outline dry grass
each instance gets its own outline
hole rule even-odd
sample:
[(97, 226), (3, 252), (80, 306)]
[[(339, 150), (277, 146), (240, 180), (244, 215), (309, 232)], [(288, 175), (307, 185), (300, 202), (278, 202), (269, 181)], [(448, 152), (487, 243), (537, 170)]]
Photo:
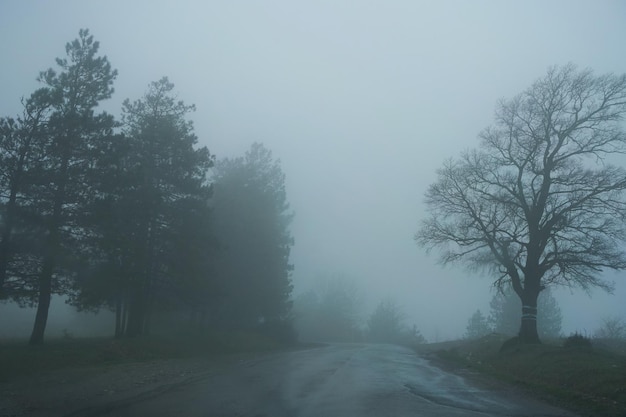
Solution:
[(476, 340), (467, 340), (427, 346), (422, 350), (437, 354), (439, 358), (458, 365), (469, 367), (523, 387), (548, 400), (593, 416), (626, 416), (626, 341), (597, 341), (592, 348), (564, 348), (562, 340), (549, 341), (540, 345), (517, 345), (501, 352), (500, 348), (506, 338), (500, 335), (493, 334)]
[(193, 333), (179, 334), (175, 337), (141, 337), (130, 339), (92, 338), (66, 338), (52, 339), (40, 346), (28, 346), (25, 340), (8, 340), (0, 341), (0, 382), (5, 382), (14, 378), (38, 374), (59, 369), (105, 366), (124, 363), (152, 361), (164, 359), (205, 356), (243, 352), (266, 351), (282, 347), (278, 343), (264, 336), (249, 332), (210, 333), (202, 336)]

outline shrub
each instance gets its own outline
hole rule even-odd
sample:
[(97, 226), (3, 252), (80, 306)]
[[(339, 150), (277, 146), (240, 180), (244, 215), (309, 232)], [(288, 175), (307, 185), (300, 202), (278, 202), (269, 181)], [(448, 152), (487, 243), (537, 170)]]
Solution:
[(619, 317), (607, 317), (603, 319), (603, 326), (595, 332), (595, 337), (602, 339), (626, 339), (626, 321), (625, 321)]
[(518, 336), (517, 336), (504, 341), (499, 351), (501, 352), (510, 351), (514, 349), (519, 347), (521, 344), (521, 342)]
[(567, 348), (591, 348), (592, 346), (591, 338), (577, 332), (575, 332), (565, 339), (563, 346)]

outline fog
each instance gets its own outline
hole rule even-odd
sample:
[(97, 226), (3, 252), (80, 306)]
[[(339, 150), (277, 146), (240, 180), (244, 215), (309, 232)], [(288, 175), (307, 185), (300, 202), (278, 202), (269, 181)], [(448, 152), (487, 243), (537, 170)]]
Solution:
[[(20, 113), (20, 98), (34, 91), (38, 72), (54, 65), (54, 58), (63, 56), (65, 43), (76, 38), (79, 28), (89, 28), (118, 73), (114, 97), (105, 108), (117, 116), (123, 99), (140, 97), (150, 82), (168, 75), (182, 100), (198, 106), (193, 118), (199, 142), (219, 158), (239, 156), (255, 141), (262, 142), (280, 158), (287, 177), (287, 195), (295, 215), (291, 228), (296, 242), (292, 250), (294, 296), (315, 287), (316, 280), (333, 273), (347, 277), (364, 293), (363, 302), (370, 307), (382, 299), (394, 299), (429, 341), (460, 337), (473, 310), (487, 311), (492, 294), (490, 277), (455, 266), (438, 266), (436, 253), (427, 254), (413, 242), (413, 236), (425, 215), (424, 194), (444, 160), (478, 144), (477, 134), (492, 122), (496, 100), (518, 94), (553, 65), (571, 62), (601, 72), (626, 72), (626, 4), (619, 1), (537, 1), (515, 2), (489, 1), (324, 1), (306, 2), (268, 1), (133, 1), (83, 2), (5, 1), (0, 4), (0, 92), (0, 117)], [(626, 316), (626, 272), (606, 274), (617, 283), (614, 295), (565, 289), (554, 293), (563, 311), (563, 332), (593, 332), (605, 316)]]

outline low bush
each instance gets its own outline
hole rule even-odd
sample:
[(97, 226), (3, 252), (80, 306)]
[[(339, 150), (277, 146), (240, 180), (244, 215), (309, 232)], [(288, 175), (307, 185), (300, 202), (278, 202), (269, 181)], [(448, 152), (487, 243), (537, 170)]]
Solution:
[(568, 348), (579, 348), (592, 349), (592, 342), (590, 338), (580, 333), (576, 332), (565, 339), (564, 344), (563, 342), (563, 347)]

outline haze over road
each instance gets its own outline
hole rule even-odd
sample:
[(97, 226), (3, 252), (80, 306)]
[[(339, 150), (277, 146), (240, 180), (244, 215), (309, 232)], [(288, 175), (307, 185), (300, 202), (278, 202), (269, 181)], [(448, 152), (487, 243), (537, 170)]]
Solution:
[(442, 370), (408, 349), (392, 345), (340, 344), (305, 350), (278, 353), (242, 361), (231, 367), (182, 385), (174, 386), (153, 396), (145, 396), (100, 410), (88, 410), (87, 415), (110, 416), (232, 416), (269, 417), (296, 416), (300, 417), (403, 416), (543, 416), (574, 416), (569, 413), (524, 397), (518, 392), (505, 388), (487, 388), (462, 377)]

